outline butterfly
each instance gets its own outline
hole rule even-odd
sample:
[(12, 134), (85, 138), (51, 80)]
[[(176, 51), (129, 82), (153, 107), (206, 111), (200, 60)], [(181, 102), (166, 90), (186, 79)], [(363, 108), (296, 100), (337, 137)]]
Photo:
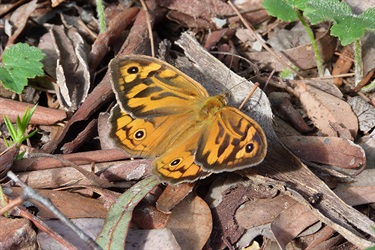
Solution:
[(267, 140), (264, 132), (258, 123), (234, 107), (227, 106), (227, 101), (224, 95), (210, 96), (204, 87), (194, 80), (174, 67), (156, 58), (138, 55), (129, 55), (124, 57), (112, 59), (109, 65), (112, 86), (118, 103), (111, 111), (109, 122), (111, 126), (110, 137), (115, 141), (116, 145), (134, 157), (152, 158), (153, 173), (157, 175), (160, 180), (173, 184), (185, 182), (193, 182), (208, 175), (225, 171), (233, 171), (256, 165), (262, 162), (267, 152)]

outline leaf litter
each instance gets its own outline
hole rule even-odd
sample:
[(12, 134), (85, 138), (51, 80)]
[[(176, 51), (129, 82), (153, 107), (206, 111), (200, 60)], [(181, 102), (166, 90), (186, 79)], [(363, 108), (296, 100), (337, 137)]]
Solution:
[[(40, 193), (51, 198), (69, 218), (103, 218), (122, 193), (126, 200), (120, 206), (127, 206), (129, 210), (118, 209), (119, 217), (111, 217), (119, 225), (107, 224), (101, 235), (101, 243), (123, 248), (153, 248), (163, 238), (163, 247), (187, 249), (203, 249), (245, 248), (256, 242), (264, 248), (275, 246), (285, 249), (292, 246), (299, 249), (347, 246), (367, 247), (371, 241), (358, 233), (356, 227), (371, 235), (371, 230), (363, 229), (364, 225), (371, 226), (370, 220), (352, 207), (363, 213), (373, 210), (370, 204), (374, 202), (373, 161), (374, 149), (373, 94), (369, 93), (358, 95), (352, 91), (355, 81), (353, 75), (325, 79), (317, 78), (315, 59), (309, 43), (298, 44), (303, 32), (298, 31), (298, 22), (280, 22), (269, 17), (258, 0), (242, 3), (245, 18), (255, 27), (255, 33), (299, 67), (302, 78), (288, 81), (276, 75), (268, 78), (271, 70), (282, 71), (286, 68), (268, 51), (262, 50), (254, 39), (249, 36), (230, 6), (223, 1), (208, 0), (189, 3), (185, 1), (147, 1), (156, 41), (163, 39), (174, 41), (181, 37), (181, 31), (189, 29), (206, 49), (246, 56), (248, 61), (226, 55), (216, 55), (229, 67), (241, 75), (260, 83), (263, 90), (270, 96), (281, 93), (281, 99), (273, 99), (274, 121), (277, 133), (283, 142), (298, 158), (294, 158), (278, 146), (282, 143), (275, 139), (273, 129), (269, 127), (272, 115), (262, 103), (251, 100), (245, 110), (263, 126), (274, 147), (271, 147), (265, 163), (245, 173), (214, 175), (193, 185), (184, 184), (179, 187), (157, 185), (158, 181), (150, 179), (149, 160), (138, 159), (126, 160), (126, 154), (110, 148), (105, 118), (98, 118), (99, 128), (95, 131), (96, 123), (90, 123), (102, 112), (107, 112), (114, 99), (108, 76), (104, 74), (109, 61), (118, 52), (128, 54), (134, 53), (149, 54), (150, 46), (159, 47), (158, 43), (150, 45), (144, 10), (137, 4), (130, 8), (114, 2), (105, 6), (109, 24), (106, 32), (99, 34), (96, 25), (79, 13), (89, 14), (95, 20), (94, 5), (91, 10), (76, 2), (69, 5), (62, 1), (54, 3), (54, 11), (50, 3), (38, 4), (39, 9), (35, 9), (34, 2), (2, 10), (8, 13), (25, 12), (18, 24), (9, 23), (8, 16), (2, 16), (3, 20), (14, 26), (16, 31), (8, 36), (8, 45), (18, 40), (42, 47), (48, 57), (43, 60), (58, 60), (50, 51), (55, 49), (43, 42), (51, 27), (43, 34), (30, 34), (25, 27), (60, 25), (65, 33), (80, 35), (83, 42), (92, 45), (91, 51), (83, 53), (83, 59), (79, 43), (69, 42), (65, 38), (55, 37), (63, 61), (67, 66), (63, 71), (55, 72), (53, 67), (46, 71), (55, 90), (38, 88), (38, 94), (46, 98), (39, 101), (40, 115), (48, 117), (50, 111), (53, 118), (32, 121), (39, 129), (38, 138), (30, 138), (29, 151), (43, 150), (69, 160), (84, 168), (83, 173), (52, 158), (5, 159), (6, 165), (31, 187), (40, 189)], [(353, 71), (352, 58), (334, 37), (330, 36), (326, 25), (319, 24), (314, 27), (328, 75), (334, 63), (340, 60), (342, 64), (332, 75), (341, 75)], [(183, 39), (178, 42), (192, 61), (199, 59), (195, 64), (204, 72), (215, 72), (200, 82), (213, 94), (221, 88), (213, 79), (221, 79), (220, 84), (236, 84), (228, 76), (228, 71), (216, 72), (219, 66), (199, 52), (200, 45)], [(329, 169), (333, 167), (341, 174), (353, 177), (351, 182), (335, 182), (333, 192), (307, 168), (294, 169), (297, 163), (301, 159), (309, 166), (317, 165)], [(70, 80), (64, 82), (72, 87), (54, 84), (61, 72), (77, 81), (79, 85)], [(43, 145), (38, 139), (53, 132), (51, 124), (63, 127)], [(311, 167), (312, 171), (325, 180), (334, 172), (322, 172), (322, 168)], [(57, 109), (44, 100), (51, 96), (66, 106)], [(170, 59), (169, 52), (176, 48), (164, 44), (160, 47), (166, 59)], [(82, 67), (86, 72), (76, 79), (73, 71)], [(41, 217), (46, 217), (46, 209), (35, 203)], [(367, 169), (358, 175), (353, 174), (367, 162)], [(24, 111), (9, 106), (1, 114), (10, 109), (16, 114)], [(287, 37), (290, 47), (278, 47)], [(101, 227), (104, 220), (88, 222)], [(340, 216), (354, 220), (349, 223), (342, 222)], [(241, 99), (241, 93), (233, 91), (235, 99)], [(10, 183), (3, 180), (2, 187), (9, 187)], [(103, 233), (113, 229), (108, 239)], [(299, 193), (302, 198), (291, 195), (291, 191)], [(107, 181), (99, 183), (94, 175)], [(90, 124), (94, 125), (90, 131), (84, 129)], [(279, 168), (283, 175), (272, 173)], [(260, 176), (269, 176), (272, 180), (264, 180)], [(333, 53), (345, 54), (338, 59)], [(6, 236), (8, 243), (15, 236)], [(238, 88), (244, 93), (248, 86)], [(79, 142), (71, 143), (79, 135)], [(43, 14), (35, 17), (36, 10)], [(366, 45), (369, 53), (373, 47)], [(203, 75), (193, 73), (193, 78)], [(32, 245), (36, 241), (23, 242)], [(248, 70), (255, 65), (256, 71)], [(188, 65), (185, 69), (195, 71)], [(62, 90), (72, 89), (70, 93)]]

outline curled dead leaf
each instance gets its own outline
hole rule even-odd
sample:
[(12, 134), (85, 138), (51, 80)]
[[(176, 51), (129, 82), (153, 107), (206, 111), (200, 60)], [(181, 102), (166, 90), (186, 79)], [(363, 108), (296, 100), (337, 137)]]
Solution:
[(349, 104), (338, 98), (306, 84), (305, 84), (303, 80), (292, 80), (291, 83), (298, 94), (299, 99), (303, 106), (308, 116), (314, 124), (320, 131), (323, 135), (328, 136), (340, 137), (352, 140), (356, 137), (358, 129), (358, 121)]

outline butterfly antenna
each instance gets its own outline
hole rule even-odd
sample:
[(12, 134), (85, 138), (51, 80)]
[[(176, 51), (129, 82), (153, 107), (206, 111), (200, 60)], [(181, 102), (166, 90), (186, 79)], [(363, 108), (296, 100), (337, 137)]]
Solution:
[(256, 82), (253, 87), (250, 91), (246, 98), (245, 98), (241, 104), (238, 109), (241, 110), (245, 104), (250, 98), (254, 93), (259, 86), (259, 84), (260, 83)]

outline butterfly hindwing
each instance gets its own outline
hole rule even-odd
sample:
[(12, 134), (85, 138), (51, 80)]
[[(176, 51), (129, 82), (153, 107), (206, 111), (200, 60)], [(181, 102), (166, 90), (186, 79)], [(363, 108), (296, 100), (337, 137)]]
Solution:
[(259, 125), (253, 120), (235, 108), (226, 106), (221, 111), (217, 113), (210, 126), (203, 133), (198, 144), (195, 157), (195, 161), (204, 168), (204, 170), (216, 173), (224, 171), (232, 171), (259, 164), (265, 157), (267, 150), (267, 142), (263, 131)]
[[(117, 104), (111, 111), (110, 122), (112, 124), (112, 128), (110, 132), (110, 137), (113, 138), (118, 146), (133, 156), (154, 157), (164, 153), (166, 148), (172, 147), (175, 143), (175, 141), (184, 131), (178, 132), (182, 122), (180, 115), (172, 116), (154, 117), (151, 119), (142, 119), (134, 118), (124, 110), (123, 112)], [(185, 126), (190, 126), (189, 122), (185, 122)], [(172, 134), (170, 131), (177, 131)]]
[(199, 134), (195, 134), (184, 141), (177, 147), (173, 147), (165, 153), (161, 155), (153, 161), (152, 165), (154, 174), (155, 174), (163, 181), (167, 181), (171, 183), (175, 184), (188, 181), (188, 182), (192, 182), (204, 176), (209, 174), (204, 172), (201, 167), (195, 163), (195, 159), (194, 155), (199, 138)]

